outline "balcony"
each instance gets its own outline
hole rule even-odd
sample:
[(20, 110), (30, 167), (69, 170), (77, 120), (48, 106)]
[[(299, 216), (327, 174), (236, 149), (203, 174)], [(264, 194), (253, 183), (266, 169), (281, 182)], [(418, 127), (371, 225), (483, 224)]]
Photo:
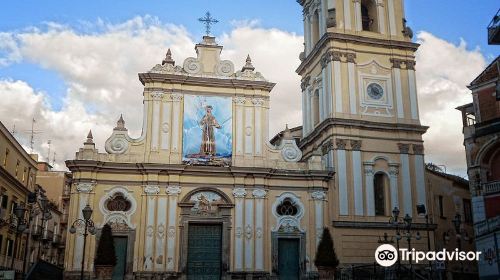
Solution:
[(39, 225), (33, 225), (32, 228), (31, 235), (36, 238), (37, 237), (39, 237), (42, 233), (42, 227)]
[(62, 238), (60, 234), (54, 234), (54, 236), (52, 240), (52, 244), (55, 246), (58, 246), (60, 243)]
[(484, 184), (483, 187), (483, 191), (484, 195), (488, 195), (495, 194), (500, 192), (500, 181), (492, 181), (494, 182), (489, 182)]
[(500, 44), (500, 9), (499, 9), (496, 14), (493, 18), (488, 27), (488, 44), (492, 45), (496, 45)]
[(43, 232), (42, 240), (47, 241), (52, 241), (54, 237), (54, 235), (53, 231), (45, 229)]
[(474, 225), (475, 231), (475, 235), (476, 237), (482, 235), (487, 234), (494, 231), (498, 229), (500, 229), (500, 216), (496, 216), (498, 217), (491, 218), (481, 222), (477, 223)]

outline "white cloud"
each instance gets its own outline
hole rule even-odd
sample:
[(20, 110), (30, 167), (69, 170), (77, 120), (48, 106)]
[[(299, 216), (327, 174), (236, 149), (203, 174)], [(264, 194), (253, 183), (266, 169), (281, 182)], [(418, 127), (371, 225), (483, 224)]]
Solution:
[[(193, 47), (199, 38), (193, 39), (185, 28), (169, 24), (164, 24), (154, 17), (146, 16), (134, 18), (120, 24), (110, 24), (100, 20), (94, 23), (84, 22), (82, 26), (83, 31), (55, 23), (49, 23), (44, 30), (31, 28), (19, 33), (1, 33), (2, 38), (9, 38), (0, 47), (8, 56), (0, 56), (0, 65), (25, 60), (56, 72), (61, 75), (67, 86), (67, 92), (63, 98), (63, 108), (59, 111), (53, 110), (49, 105), (47, 94), (35, 91), (24, 81), (0, 80), (0, 97), (8, 102), (0, 108), (0, 118), (9, 128), (15, 123), (19, 131), (29, 129), (32, 116), (37, 118), (37, 129), (43, 130), (35, 149), (45, 155), (47, 148), (45, 142), (50, 138), (58, 155), (58, 167), (64, 167), (63, 159), (74, 158), (74, 153), (84, 140), (88, 129), (92, 128), (97, 145), (102, 151), (104, 141), (109, 136), (119, 114), (123, 113), (129, 129), (135, 137), (140, 133), (142, 121), (142, 86), (137, 78), (137, 73), (146, 71), (162, 60), (166, 50), (169, 46), (178, 65), (187, 57), (195, 55)], [(419, 32), (418, 37), (421, 46), (417, 54), (417, 74), (422, 124), (432, 126), (425, 136), (427, 160), (446, 165), (453, 171), (464, 173), (465, 166), (459, 113), (453, 108), (471, 101), (470, 94), (465, 86), (486, 64), (479, 50), (468, 50), (464, 42), (454, 45), (425, 32)], [(286, 122), (292, 126), (301, 125), (300, 77), (294, 72), (300, 62), (298, 56), (302, 48), (302, 37), (281, 30), (261, 28), (255, 20), (234, 21), (234, 28), (230, 33), (221, 35), (218, 40), (224, 47), (222, 58), (232, 60), (237, 68), (243, 66), (247, 53), (251, 56), (254, 65), (269, 81), (277, 83), (271, 94), (270, 136), (284, 128)]]
[(419, 32), (417, 38), (421, 45), (416, 55), (417, 65), (416, 69), (421, 123), (430, 127), (424, 137), (426, 152), (426, 160), (436, 164), (445, 165), (448, 171), (462, 175), (466, 175), (465, 151), (463, 144), (461, 113), (454, 108), (472, 102), (472, 98), (470, 92), (466, 87), (484, 68), (486, 64), (485, 59), (478, 49), (468, 50), (466, 44), (463, 40), (456, 46), (427, 32)]

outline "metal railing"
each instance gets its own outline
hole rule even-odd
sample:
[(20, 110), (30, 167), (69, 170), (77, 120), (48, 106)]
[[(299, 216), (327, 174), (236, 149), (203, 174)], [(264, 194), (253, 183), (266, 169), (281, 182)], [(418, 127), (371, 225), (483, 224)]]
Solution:
[(475, 233), (476, 237), (477, 236), (483, 235), (496, 230), (498, 228), (500, 228), (500, 216), (496, 216), (496, 217), (488, 219), (484, 221), (479, 222), (474, 225)]

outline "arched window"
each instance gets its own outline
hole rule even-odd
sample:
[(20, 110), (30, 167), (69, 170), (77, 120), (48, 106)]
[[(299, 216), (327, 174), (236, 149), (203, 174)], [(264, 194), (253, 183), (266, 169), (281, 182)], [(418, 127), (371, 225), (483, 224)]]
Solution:
[(361, 10), (362, 30), (366, 31), (377, 32), (378, 32), (378, 28), (377, 9), (375, 4), (373, 0), (362, 0), (361, 5)]
[(298, 214), (299, 210), (295, 202), (288, 198), (285, 198), (276, 208), (276, 213), (281, 216), (295, 216)]
[(314, 92), (313, 99), (313, 111), (312, 109), (313, 117), (313, 122), (314, 126), (318, 124), (319, 122), (319, 91), (317, 88)]
[(374, 177), (374, 195), (375, 215), (380, 216), (385, 216), (386, 214), (385, 205), (386, 207), (386, 195), (387, 177), (388, 176), (383, 173), (376, 173)]
[(122, 193), (116, 193), (113, 197), (106, 202), (106, 209), (110, 211), (123, 211), (125, 212), (131, 209), (131, 202), (126, 199)]

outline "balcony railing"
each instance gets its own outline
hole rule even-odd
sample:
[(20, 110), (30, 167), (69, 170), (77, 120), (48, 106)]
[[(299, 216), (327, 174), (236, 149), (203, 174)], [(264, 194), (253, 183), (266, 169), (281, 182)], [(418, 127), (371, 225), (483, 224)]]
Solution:
[(488, 27), (488, 44), (496, 45), (500, 44), (500, 9), (499, 9), (496, 14), (491, 21)]
[(483, 191), (485, 195), (492, 194), (500, 192), (500, 181), (492, 181), (494, 182), (489, 182), (484, 184), (483, 187)]
[(32, 227), (32, 231), (31, 233), (33, 237), (37, 237), (41, 235), (42, 233), (42, 227), (39, 225), (33, 225)]
[(43, 232), (42, 240), (48, 241), (52, 241), (54, 237), (54, 235), (53, 231), (45, 229)]
[(476, 236), (476, 237), (482, 235), (495, 231), (495, 230), (500, 228), (500, 216), (496, 216), (496, 217), (488, 219), (484, 221), (479, 222), (474, 225)]

